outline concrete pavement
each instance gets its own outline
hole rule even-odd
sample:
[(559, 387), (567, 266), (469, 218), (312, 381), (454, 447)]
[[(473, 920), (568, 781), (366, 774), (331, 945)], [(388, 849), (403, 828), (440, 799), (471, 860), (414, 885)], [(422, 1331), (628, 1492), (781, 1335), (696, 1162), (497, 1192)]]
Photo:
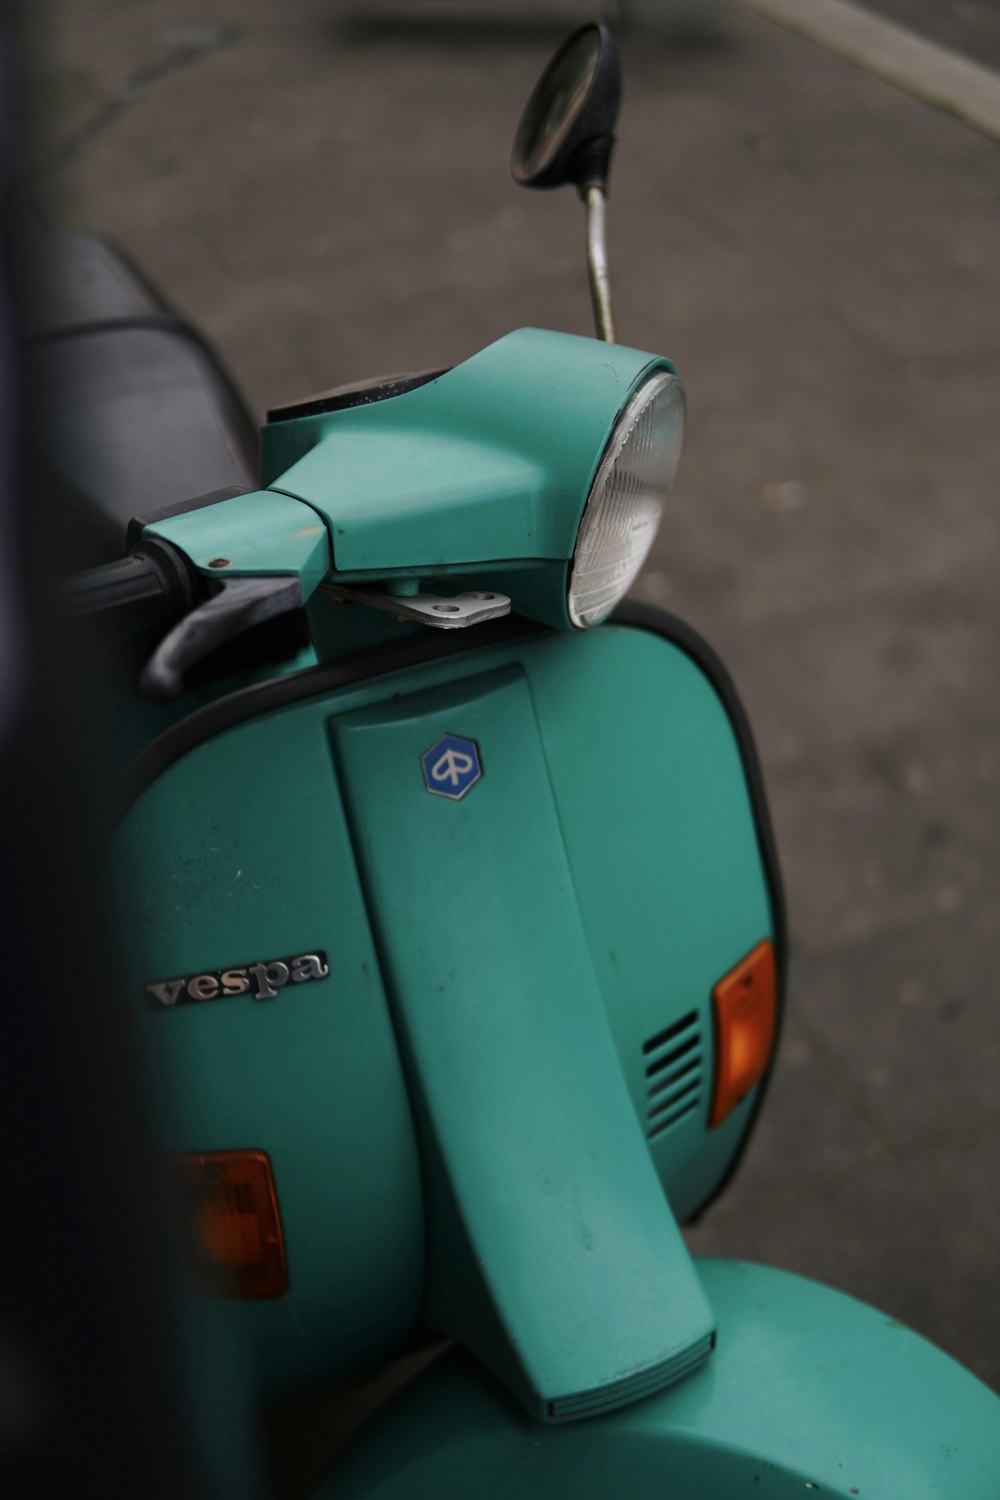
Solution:
[[(998, 704), (1000, 396), (1000, 146), (765, 22), (735, 13), (725, 42), (685, 46), (639, 31), (625, 45), (626, 99), (613, 178), (609, 249), (622, 340), (671, 355), (689, 390), (689, 439), (677, 495), (638, 593), (687, 617), (722, 651), (744, 695), (759, 737), (787, 882), (793, 948), (789, 1022), (770, 1105), (739, 1180), (690, 1238), (697, 1250), (769, 1260), (857, 1293), (929, 1335), (1000, 1388), (1000, 708)], [(519, 323), (590, 332), (579, 208), (569, 194), (528, 195), (510, 183), (506, 154), (523, 98), (555, 42), (585, 11), (573, 4), (338, 3), (333, 0), (41, 0), (31, 11), (37, 127), (30, 169), (56, 221), (114, 236), (220, 348), (257, 409), (360, 376), (453, 363)]]
[(994, 67), (1000, 67), (1000, 12), (986, 0), (902, 0), (865, 0), (867, 8), (912, 30), (944, 47)]

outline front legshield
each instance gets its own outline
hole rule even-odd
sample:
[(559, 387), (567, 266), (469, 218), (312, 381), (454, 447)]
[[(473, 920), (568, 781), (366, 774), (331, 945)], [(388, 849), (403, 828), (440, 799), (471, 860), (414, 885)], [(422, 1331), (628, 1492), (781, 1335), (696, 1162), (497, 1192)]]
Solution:
[[(422, 1133), (429, 1229), (426, 1320), (478, 1352), (536, 1416), (550, 1421), (596, 1415), (672, 1384), (704, 1360), (714, 1341), (713, 1316), (656, 1174), (625, 1082), (588, 951), (527, 681), (516, 664), (484, 675), (472, 696), (467, 682), (426, 691), (340, 717), (330, 724), (346, 805), (363, 811), (351, 828)], [(417, 793), (422, 764), (428, 795)]]

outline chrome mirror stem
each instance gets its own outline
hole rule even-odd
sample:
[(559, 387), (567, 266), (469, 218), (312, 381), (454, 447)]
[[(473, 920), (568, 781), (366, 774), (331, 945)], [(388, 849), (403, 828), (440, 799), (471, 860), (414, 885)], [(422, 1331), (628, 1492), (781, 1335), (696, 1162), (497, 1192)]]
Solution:
[(616, 330), (611, 298), (605, 238), (605, 215), (606, 197), (602, 188), (594, 183), (585, 188), (588, 271), (592, 304), (598, 337), (604, 341), (616, 342)]

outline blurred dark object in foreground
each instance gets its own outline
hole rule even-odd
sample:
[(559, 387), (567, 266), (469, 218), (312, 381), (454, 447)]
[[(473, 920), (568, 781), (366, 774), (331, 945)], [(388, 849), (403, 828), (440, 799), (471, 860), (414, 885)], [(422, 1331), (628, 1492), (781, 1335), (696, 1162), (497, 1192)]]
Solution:
[[(4, 1148), (4, 1245), (0, 1323), (0, 1492), (7, 1496), (175, 1497), (222, 1492), (205, 1467), (185, 1376), (178, 1310), (150, 1165), (141, 1073), (116, 978), (115, 956), (100, 902), (92, 821), (103, 790), (91, 783), (81, 744), (87, 665), (64, 638), (54, 642), (40, 604), (47, 561), (57, 547), (30, 506), (31, 473), (20, 443), (24, 414), (13, 328), (9, 208), (16, 123), (12, 87), (6, 86), (0, 128), (0, 165), (5, 213), (0, 306), (0, 747), (0, 910), (3, 914), (6, 1033), (1, 1087)], [(0, 82), (9, 84), (13, 72), (10, 16), (0, 13)]]

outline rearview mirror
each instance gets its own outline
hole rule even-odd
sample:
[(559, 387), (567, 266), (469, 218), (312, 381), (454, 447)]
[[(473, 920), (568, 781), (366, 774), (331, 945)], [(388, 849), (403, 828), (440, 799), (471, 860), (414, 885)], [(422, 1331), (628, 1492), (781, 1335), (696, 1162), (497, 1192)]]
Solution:
[(572, 34), (551, 60), (529, 98), (515, 136), (511, 162), (513, 179), (525, 186), (548, 188), (572, 183), (584, 194), (589, 186), (605, 187), (620, 97), (620, 70), (616, 45), (607, 26), (589, 23)]

